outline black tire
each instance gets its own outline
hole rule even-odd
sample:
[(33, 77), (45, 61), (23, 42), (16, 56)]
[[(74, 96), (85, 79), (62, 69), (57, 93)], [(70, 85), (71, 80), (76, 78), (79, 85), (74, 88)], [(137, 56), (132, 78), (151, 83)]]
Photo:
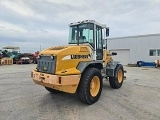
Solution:
[(142, 66), (142, 62), (140, 61), (138, 61), (137, 64), (138, 67), (141, 67)]
[(80, 100), (81, 101), (85, 103), (90, 105), (98, 101), (99, 98), (101, 94), (102, 88), (102, 84), (103, 84), (102, 80), (102, 76), (100, 70), (96, 68), (87, 68), (83, 73), (81, 77), (81, 78), (78, 88), (77, 92), (78, 96), (78, 97)]
[(47, 88), (45, 89), (52, 93), (57, 93), (55, 94), (62, 92), (48, 87), (44, 87)]
[[(117, 64), (117, 65), (114, 72), (114, 77), (109, 77), (109, 82), (111, 87), (117, 89), (121, 87), (123, 83), (124, 77), (124, 73), (123, 66), (121, 64)], [(119, 75), (118, 76), (118, 74), (119, 74)]]
[(141, 62), (139, 60), (137, 63), (138, 68), (139, 67), (141, 67)]

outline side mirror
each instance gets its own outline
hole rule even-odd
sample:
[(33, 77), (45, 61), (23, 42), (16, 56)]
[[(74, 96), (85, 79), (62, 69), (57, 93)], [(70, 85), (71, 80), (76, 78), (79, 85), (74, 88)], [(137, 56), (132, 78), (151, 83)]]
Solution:
[(117, 53), (113, 52), (112, 51), (111, 55), (117, 55)]
[(106, 28), (106, 37), (110, 36), (109, 35), (109, 28)]

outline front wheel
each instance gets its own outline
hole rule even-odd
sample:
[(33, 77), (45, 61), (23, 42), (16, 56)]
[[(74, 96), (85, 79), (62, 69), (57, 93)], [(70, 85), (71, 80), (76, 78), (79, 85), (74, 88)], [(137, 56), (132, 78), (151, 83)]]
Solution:
[(101, 94), (102, 88), (102, 76), (100, 70), (96, 68), (87, 68), (82, 75), (78, 88), (77, 93), (80, 100), (81, 101), (85, 103), (90, 105), (96, 102), (96, 100), (97, 102)]
[(124, 77), (124, 73), (123, 66), (120, 64), (118, 64), (115, 69), (114, 73), (114, 77), (109, 77), (109, 82), (111, 87), (117, 89), (121, 87), (123, 83)]

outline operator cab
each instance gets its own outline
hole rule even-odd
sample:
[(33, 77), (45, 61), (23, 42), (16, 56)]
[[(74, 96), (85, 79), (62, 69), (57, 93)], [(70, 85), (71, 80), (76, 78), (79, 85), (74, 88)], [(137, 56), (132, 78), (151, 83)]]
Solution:
[[(89, 45), (93, 51), (93, 53), (96, 57), (95, 56), (95, 60), (102, 60), (103, 58), (103, 39), (105, 39), (105, 37), (109, 36), (109, 28), (106, 28), (106, 25), (103, 25), (98, 23), (93, 20), (87, 20), (79, 22), (69, 24), (70, 29), (69, 30), (69, 44), (74, 44), (78, 45), (85, 44), (89, 44)], [(103, 31), (106, 32), (106, 36), (101, 34)]]

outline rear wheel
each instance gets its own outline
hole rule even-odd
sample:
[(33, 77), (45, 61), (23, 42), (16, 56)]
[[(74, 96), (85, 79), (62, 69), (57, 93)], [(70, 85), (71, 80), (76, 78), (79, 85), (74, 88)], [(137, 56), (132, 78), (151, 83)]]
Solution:
[(85, 103), (90, 105), (96, 102), (99, 98), (101, 94), (102, 88), (102, 76), (100, 70), (95, 68), (87, 68), (82, 75), (78, 88), (77, 93), (80, 100), (81, 101)]
[(109, 77), (109, 82), (111, 87), (117, 89), (121, 87), (123, 83), (124, 76), (124, 72), (123, 67), (121, 64), (118, 64), (115, 69), (114, 73), (114, 77)]
[(52, 93), (60, 93), (61, 91), (56, 90), (48, 87), (44, 87), (47, 88), (45, 89)]

